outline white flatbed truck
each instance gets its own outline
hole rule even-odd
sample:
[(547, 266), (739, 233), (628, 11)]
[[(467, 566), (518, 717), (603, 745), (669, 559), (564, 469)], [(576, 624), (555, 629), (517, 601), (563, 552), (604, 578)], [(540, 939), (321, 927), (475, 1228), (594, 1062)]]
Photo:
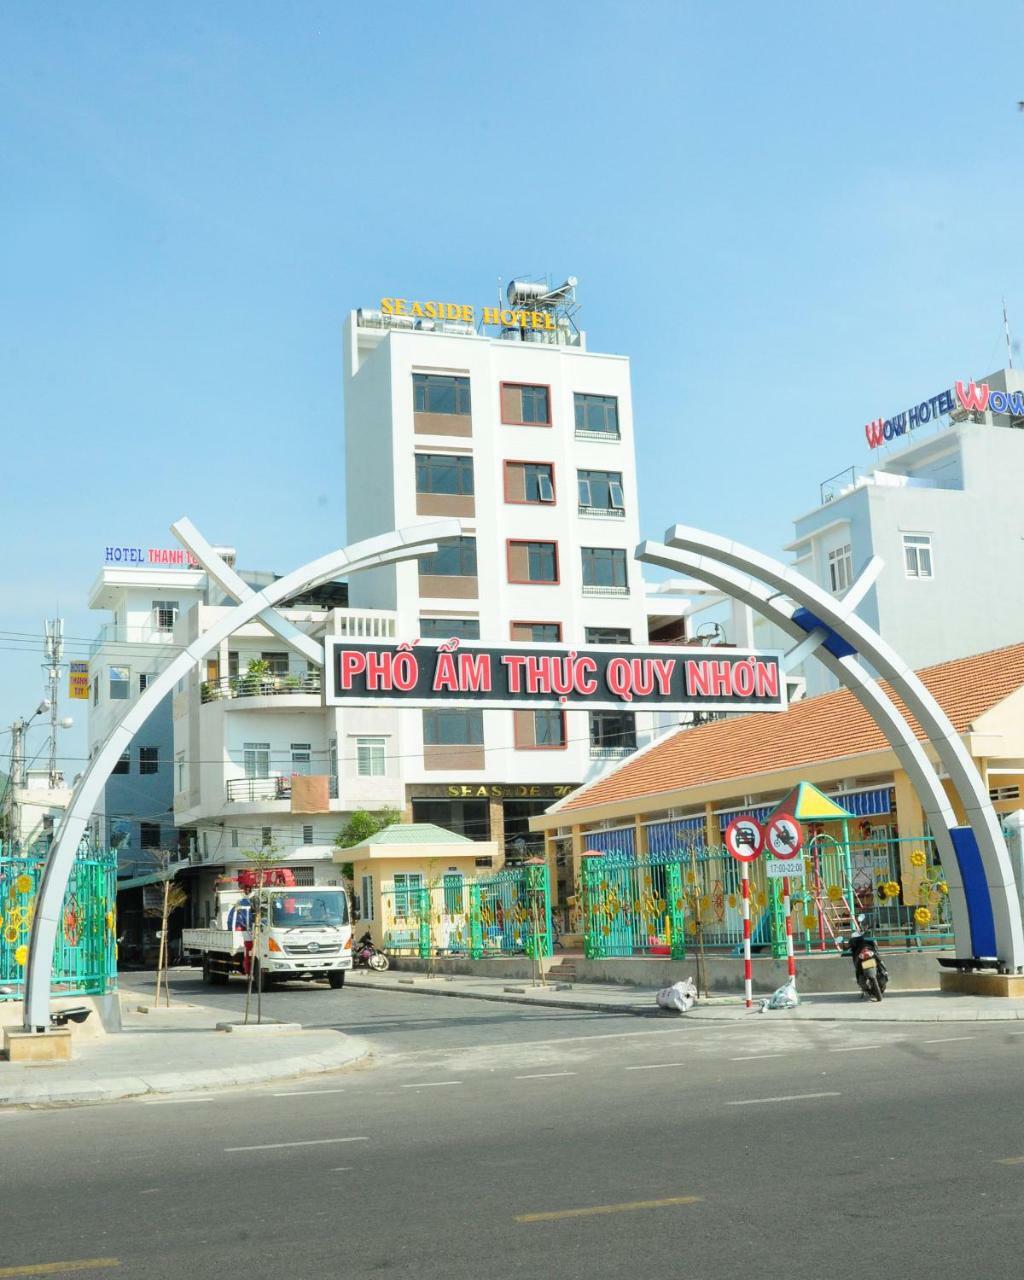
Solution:
[[(203, 981), (215, 985), (226, 984), (232, 974), (247, 975), (251, 963), (254, 979), (265, 991), (278, 981), (293, 979), (326, 980), (333, 989), (343, 987), (346, 973), (352, 968), (352, 930), (347, 892), (341, 887), (301, 887), (286, 886), (255, 889), (245, 897), (237, 890), (218, 894), (217, 924), (213, 927), (184, 929), (182, 936), (183, 947), (202, 968)], [(259, 946), (253, 946), (252, 915), (257, 905), (260, 913)]]

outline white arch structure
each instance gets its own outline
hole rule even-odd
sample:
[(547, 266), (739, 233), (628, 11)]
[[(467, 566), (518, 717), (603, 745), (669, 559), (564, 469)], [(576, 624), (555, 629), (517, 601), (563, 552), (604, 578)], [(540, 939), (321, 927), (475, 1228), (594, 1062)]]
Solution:
[(320, 666), (324, 661), (324, 648), (275, 611), (277, 604), (344, 573), (349, 574), (432, 553), (440, 540), (461, 535), (459, 519), (443, 519), (395, 530), (332, 552), (297, 569), (255, 593), (213, 550), (187, 518), (172, 524), (172, 532), (192, 551), (211, 577), (238, 603), (208, 630), (202, 633), (167, 665), (112, 730), (79, 779), (48, 856), (36, 902), (26, 970), (23, 1024), (25, 1030), (39, 1032), (48, 1030), (53, 952), (64, 896), (80, 840), (113, 767), (147, 717), (192, 667), (247, 621), (257, 618), (289, 645)]
[[(841, 600), (835, 598), (794, 570), (741, 544), (689, 527), (676, 524), (666, 532), (664, 544), (646, 541), (637, 548), (636, 559), (686, 573), (744, 602), (799, 641), (786, 657), (788, 670), (813, 653), (861, 703), (882, 730), (915, 787), (933, 833), (949, 887), (957, 955), (962, 961), (995, 961), (1005, 973), (1024, 969), (1024, 934), (1009, 855), (995, 813), (981, 779), (950, 720), (917, 676), (855, 611), (884, 565), (876, 556)], [(945, 791), (923, 747), (908, 722), (857, 657), (862, 657), (887, 681), (919, 723), (963, 806), (967, 824), (959, 825)]]

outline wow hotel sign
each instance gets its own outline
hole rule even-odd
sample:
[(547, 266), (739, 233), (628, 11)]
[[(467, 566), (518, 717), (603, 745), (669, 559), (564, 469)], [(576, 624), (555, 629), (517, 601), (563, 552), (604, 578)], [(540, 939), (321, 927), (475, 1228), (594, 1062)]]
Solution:
[(780, 711), (786, 708), (785, 684), (779, 653), (722, 648), (694, 650), (663, 648), (650, 650), (605, 645), (594, 649), (525, 644), (499, 648), (458, 642), (399, 644), (356, 643), (336, 636), (328, 639), (325, 700), (328, 705), (377, 706), (391, 701), (419, 707), (454, 706), (499, 709), (633, 709), (674, 711)]

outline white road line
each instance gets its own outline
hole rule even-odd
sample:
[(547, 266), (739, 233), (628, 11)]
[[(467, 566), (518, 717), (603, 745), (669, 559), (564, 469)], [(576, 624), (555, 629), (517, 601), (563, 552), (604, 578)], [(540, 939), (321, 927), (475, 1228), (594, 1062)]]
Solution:
[(555, 1072), (543, 1073), (515, 1076), (514, 1079), (521, 1080), (542, 1079), (569, 1076), (573, 1076), (577, 1074), (575, 1071), (565, 1071), (563, 1072)]
[(456, 1080), (432, 1082), (424, 1082), (400, 1085), (400, 1087), (405, 1089), (431, 1087), (437, 1087), (461, 1085), (463, 1082)]
[(878, 1044), (870, 1044), (868, 1045), (862, 1045), (832, 1049), (828, 1050), (829, 1053), (840, 1053), (866, 1051), (870, 1051), (885, 1048), (886, 1046)]
[(185, 1105), (193, 1103), (199, 1103), (214, 1102), (213, 1096), (194, 1096), (196, 1097), (160, 1099), (146, 1099), (142, 1100), (142, 1105)]
[(281, 1092), (275, 1093), (271, 1096), (280, 1098), (291, 1097), (314, 1097), (323, 1095), (340, 1094), (347, 1091), (340, 1088), (338, 1089), (308, 1090), (291, 1092)]
[(925, 1040), (922, 1044), (940, 1044), (971, 1040), (977, 1037), (973, 1036), (962, 1036), (946, 1038)]
[(809, 1099), (816, 1099), (830, 1097), (841, 1097), (841, 1093), (833, 1091), (827, 1091), (797, 1095), (791, 1095), (732, 1101), (727, 1102), (726, 1105), (740, 1106), (745, 1105), (759, 1105), (769, 1103), (786, 1102)]
[(369, 1137), (342, 1137), (332, 1138), (263, 1144), (226, 1148), (224, 1152), (243, 1152), (284, 1148), (347, 1143), (365, 1141), (369, 1141)]
[(524, 1041), (516, 1040), (446, 1048), (399, 1051), (388, 1055), (382, 1055), (382, 1061), (390, 1061), (418, 1056), (472, 1052), (484, 1050), (489, 1051), (502, 1048), (526, 1048), (625, 1038), (634, 1038), (667, 1035), (684, 1035), (688, 1041), (703, 1033), (744, 1030), (746, 1025), (738, 1021), (704, 1026), (675, 1026), (652, 1030), (574, 1036)]
[(623, 1069), (627, 1071), (641, 1071), (683, 1067), (688, 1064), (672, 1062), (674, 1063), (650, 1064), (630, 1066)]
[(753, 1055), (733, 1057), (728, 1060), (735, 1062), (754, 1061), (777, 1058), (787, 1056), (783, 1054), (765, 1054), (761, 1055)]

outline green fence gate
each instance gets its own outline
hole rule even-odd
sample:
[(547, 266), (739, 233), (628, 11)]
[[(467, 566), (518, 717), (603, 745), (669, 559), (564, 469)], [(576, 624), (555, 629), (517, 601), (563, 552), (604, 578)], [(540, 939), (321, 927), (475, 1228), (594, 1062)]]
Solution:
[[(116, 989), (116, 851), (94, 851), (83, 848), (77, 856), (65, 895), (54, 951), (52, 985), (54, 995), (103, 995)], [(26, 963), (37, 894), (45, 862), (45, 854), (16, 854), (0, 847), (0, 1001), (22, 999)]]

